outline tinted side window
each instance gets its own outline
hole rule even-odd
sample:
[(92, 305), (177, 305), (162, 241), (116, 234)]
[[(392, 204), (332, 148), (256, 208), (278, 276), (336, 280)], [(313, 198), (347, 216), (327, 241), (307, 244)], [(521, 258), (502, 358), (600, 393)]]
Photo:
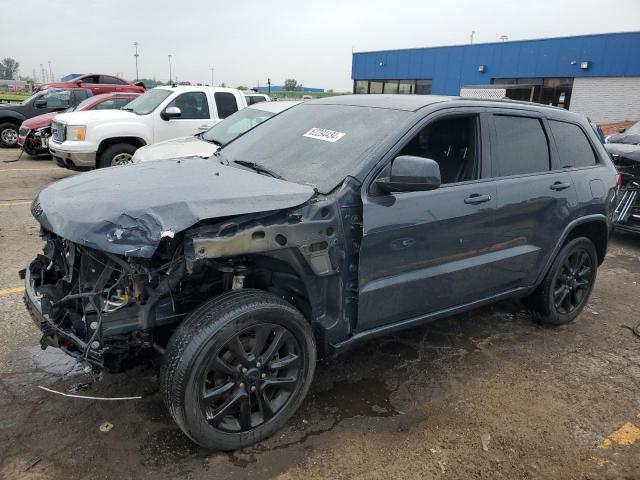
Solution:
[(134, 97), (123, 97), (121, 98), (116, 98), (114, 101), (114, 108), (120, 109), (122, 107), (126, 105), (132, 101)]
[[(96, 75), (90, 75), (81, 78), (82, 82), (82, 83), (89, 84), (98, 84), (98, 76)], [(75, 79), (71, 81), (73, 82)]]
[(559, 121), (550, 120), (549, 124), (556, 143), (559, 159), (559, 168), (574, 167), (593, 166), (597, 163), (595, 155), (591, 145), (588, 139), (580, 127), (576, 125)]
[(204, 92), (188, 92), (180, 95), (173, 100), (167, 107), (178, 107), (181, 111), (181, 115), (178, 119), (206, 119), (210, 118), (207, 98)]
[(100, 78), (100, 84), (105, 84), (126, 85), (126, 83), (119, 79), (115, 77), (103, 75), (101, 75)]
[(494, 115), (495, 137), (492, 146), (492, 176), (496, 177), (541, 172), (547, 172), (550, 168), (548, 142), (540, 120), (535, 118), (501, 115)]
[(224, 92), (216, 92), (214, 96), (217, 107), (219, 118), (223, 119), (239, 110), (237, 104), (234, 94)]

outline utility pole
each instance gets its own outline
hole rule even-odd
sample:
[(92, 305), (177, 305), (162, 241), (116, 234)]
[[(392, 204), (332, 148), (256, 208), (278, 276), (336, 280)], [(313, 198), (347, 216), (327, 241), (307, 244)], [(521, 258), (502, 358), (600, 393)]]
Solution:
[(136, 83), (139, 79), (138, 64), (138, 58), (139, 56), (138, 51), (138, 47), (139, 43), (136, 41), (137, 42), (133, 42), (133, 44), (135, 48), (135, 54), (134, 52), (136, 71)]
[(54, 79), (52, 70), (51, 61), (48, 61), (49, 71), (50, 79), (53, 83)]
[(171, 54), (168, 55), (169, 67), (169, 74), (170, 72), (169, 80), (169, 84), (171, 84), (172, 74), (172, 66), (171, 62), (172, 56)]
[(213, 88), (214, 84), (214, 69), (215, 68), (211, 67), (211, 85)]
[(268, 93), (270, 96), (271, 92), (271, 81), (269, 77), (267, 81), (268, 89)]

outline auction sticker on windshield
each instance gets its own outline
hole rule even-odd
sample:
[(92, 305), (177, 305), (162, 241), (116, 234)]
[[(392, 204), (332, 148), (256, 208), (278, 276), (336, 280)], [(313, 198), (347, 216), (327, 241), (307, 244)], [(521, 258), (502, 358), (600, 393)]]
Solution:
[(334, 143), (341, 139), (346, 133), (320, 128), (315, 127), (306, 132), (303, 136), (316, 139), (330, 142)]

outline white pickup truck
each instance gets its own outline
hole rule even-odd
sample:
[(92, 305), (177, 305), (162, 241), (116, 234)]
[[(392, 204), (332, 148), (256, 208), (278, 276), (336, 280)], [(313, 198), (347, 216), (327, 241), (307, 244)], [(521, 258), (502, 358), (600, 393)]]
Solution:
[(50, 152), (58, 165), (75, 170), (83, 170), (130, 163), (134, 153), (140, 147), (169, 139), (191, 135), (207, 130), (221, 120), (247, 106), (247, 100), (241, 91), (235, 89), (200, 86), (164, 86), (151, 89), (119, 110), (84, 111), (62, 114), (55, 117), (52, 123), (52, 135), (49, 140)]

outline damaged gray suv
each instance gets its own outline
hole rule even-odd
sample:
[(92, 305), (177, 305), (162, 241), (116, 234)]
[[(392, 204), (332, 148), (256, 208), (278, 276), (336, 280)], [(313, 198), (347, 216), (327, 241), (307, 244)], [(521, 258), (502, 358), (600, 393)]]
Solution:
[(510, 297), (520, 297), (542, 322), (557, 325), (572, 321), (585, 306), (607, 249), (617, 173), (586, 119), (561, 109), (508, 101), (484, 101), (433, 96), (360, 95), (310, 101), (287, 110), (232, 141), (209, 159), (171, 160), (104, 169), (61, 180), (42, 190), (31, 206), (47, 245), (24, 272), (27, 306), (42, 332), (42, 348), (52, 345), (96, 367), (118, 372), (135, 365), (148, 355), (162, 355), (161, 387), (169, 412), (186, 435), (204, 447), (228, 450), (250, 445), (274, 433), (294, 414), (310, 388), (317, 358), (365, 340)]

